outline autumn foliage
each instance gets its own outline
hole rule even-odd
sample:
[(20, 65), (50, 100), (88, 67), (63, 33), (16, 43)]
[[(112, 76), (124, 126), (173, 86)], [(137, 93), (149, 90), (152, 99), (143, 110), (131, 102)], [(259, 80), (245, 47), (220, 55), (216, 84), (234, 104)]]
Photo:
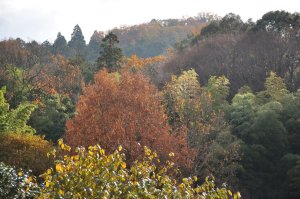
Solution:
[(152, 85), (141, 74), (128, 72), (124, 71), (120, 73), (109, 73), (105, 70), (102, 70), (94, 76), (94, 84), (87, 86), (76, 107), (76, 116), (71, 120), (66, 123), (67, 131), (65, 136), (66, 142), (72, 146), (88, 146), (96, 144), (100, 144), (105, 150), (111, 152), (121, 145), (125, 148), (127, 157), (129, 162), (138, 158), (143, 152), (143, 145), (157, 151), (163, 160), (171, 152), (175, 153), (175, 161), (182, 166), (191, 166), (193, 157), (193, 152), (187, 145), (185, 131), (182, 131), (171, 134), (171, 129), (168, 125), (166, 116), (157, 95), (157, 89)]
[(124, 68), (129, 69), (142, 69), (146, 66), (160, 62), (162, 62), (166, 60), (166, 57), (162, 55), (155, 56), (153, 57), (145, 58), (141, 58), (139, 57), (135, 54), (133, 54), (125, 60)]
[(39, 175), (46, 171), (47, 168), (53, 164), (52, 159), (47, 158), (47, 154), (52, 148), (52, 144), (45, 140), (39, 136), (29, 134), (9, 133), (0, 133), (0, 162), (4, 162), (5, 164), (12, 165), (16, 166), (18, 168), (22, 168), (27, 170), (31, 169), (35, 175)]
[(33, 84), (36, 89), (40, 89), (47, 92), (47, 93), (54, 94), (56, 93), (68, 96), (76, 100), (78, 94), (80, 93), (81, 87), (83, 83), (83, 78), (80, 70), (78, 66), (72, 64), (66, 59), (62, 55), (51, 56), (51, 62), (47, 64), (40, 69), (37, 69), (41, 66), (34, 66), (38, 68), (33, 68), (31, 76), (36, 76), (35, 80)]

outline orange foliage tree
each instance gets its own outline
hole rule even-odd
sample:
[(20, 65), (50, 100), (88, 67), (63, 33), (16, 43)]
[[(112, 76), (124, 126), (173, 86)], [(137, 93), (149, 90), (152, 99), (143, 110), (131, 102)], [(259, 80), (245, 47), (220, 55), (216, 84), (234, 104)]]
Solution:
[[(33, 84), (36, 89), (40, 89), (47, 92), (52, 94), (56, 93), (68, 96), (72, 98), (72, 99), (76, 99), (80, 92), (81, 92), (81, 88), (83, 84), (83, 77), (80, 70), (78, 66), (72, 64), (66, 59), (62, 55), (57, 55), (52, 57), (50, 63), (49, 63), (42, 67), (38, 65), (34, 66), (38, 68), (33, 68), (31, 76), (36, 76), (33, 82)], [(35, 74), (37, 70), (39, 74)]]
[(160, 62), (165, 61), (166, 59), (166, 57), (162, 55), (155, 56), (153, 57), (145, 58), (141, 58), (139, 57), (135, 54), (134, 54), (129, 57), (125, 59), (125, 63), (123, 67), (127, 69), (142, 69), (146, 66)]
[(94, 76), (94, 84), (87, 86), (76, 107), (76, 113), (75, 117), (67, 122), (66, 126), (67, 128), (65, 136), (66, 142), (73, 146), (88, 146), (96, 144), (100, 144), (105, 149), (111, 152), (117, 148), (121, 144), (126, 150), (129, 162), (139, 158), (143, 150), (144, 145), (156, 151), (163, 159), (172, 151), (175, 155), (175, 160), (179, 166), (187, 167), (192, 165), (194, 154), (193, 150), (189, 148), (187, 144), (185, 131), (170, 133), (171, 129), (167, 123), (167, 119), (162, 106), (158, 98), (158, 93), (156, 87), (150, 84), (148, 80), (142, 75), (138, 73), (134, 74), (124, 70), (120, 73), (109, 73), (103, 69)]

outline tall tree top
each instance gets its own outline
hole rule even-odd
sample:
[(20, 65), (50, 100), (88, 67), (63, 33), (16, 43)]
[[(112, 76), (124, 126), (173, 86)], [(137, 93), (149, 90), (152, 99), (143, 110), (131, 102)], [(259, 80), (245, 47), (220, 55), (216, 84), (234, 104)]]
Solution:
[(86, 43), (85, 42), (83, 34), (81, 29), (78, 24), (76, 25), (75, 26), (71, 35), (71, 39), (68, 44), (70, 48), (76, 47), (74, 48), (85, 46)]
[(104, 37), (100, 46), (101, 47), (100, 51), (100, 55), (97, 61), (99, 69), (103, 67), (105, 67), (111, 71), (115, 71), (121, 68), (121, 64), (123, 56), (122, 49), (117, 46), (117, 45), (119, 42), (118, 38), (114, 33), (110, 32), (109, 33), (109, 34)]
[(277, 31), (281, 31), (285, 29), (297, 29), (297, 26), (299, 29), (300, 23), (300, 14), (298, 13), (292, 13), (294, 14), (285, 11), (281, 11), (277, 10), (278, 11), (271, 11), (263, 15), (261, 19), (257, 21), (257, 23), (254, 29), (254, 30), (258, 30)]
[(68, 44), (69, 49), (70, 47), (69, 55), (70, 57), (77, 56), (83, 56), (85, 52), (86, 44), (84, 37), (82, 33), (81, 29), (78, 24), (74, 27), (73, 32), (71, 35), (71, 39)]
[(95, 43), (100, 44), (102, 40), (104, 37), (104, 32), (100, 31), (96, 31), (96, 29), (90, 39), (89, 44), (90, 45)]
[(112, 45), (119, 43), (118, 37), (112, 32), (109, 32), (109, 34), (105, 36), (103, 40), (101, 40), (105, 43), (109, 43), (107, 44)]
[(61, 54), (66, 55), (67, 47), (67, 42), (64, 36), (59, 32), (57, 35), (57, 37), (53, 44), (52, 50), (54, 54)]
[(65, 37), (60, 33), (62, 32), (58, 32), (56, 40), (55, 40), (53, 45), (66, 45), (66, 42), (67, 44)]

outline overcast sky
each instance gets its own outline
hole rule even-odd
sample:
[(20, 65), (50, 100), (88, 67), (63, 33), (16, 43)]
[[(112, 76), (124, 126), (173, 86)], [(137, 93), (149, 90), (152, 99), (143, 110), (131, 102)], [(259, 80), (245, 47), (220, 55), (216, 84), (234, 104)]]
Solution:
[(252, 0), (250, 1), (236, 0), (143, 0), (0, 0), (0, 40), (20, 37), (26, 41), (35, 40), (41, 42), (47, 40), (53, 43), (59, 31), (69, 40), (74, 27), (77, 23), (81, 27), (87, 43), (94, 30), (99, 30), (104, 31), (124, 25), (130, 25), (148, 22), (153, 18), (157, 19), (180, 18), (184, 16), (195, 16), (201, 12), (211, 12), (221, 16), (231, 12), (238, 14), (246, 21), (249, 17), (256, 21), (265, 13), (272, 10), (285, 10), (291, 12), (300, 12), (300, 0)]

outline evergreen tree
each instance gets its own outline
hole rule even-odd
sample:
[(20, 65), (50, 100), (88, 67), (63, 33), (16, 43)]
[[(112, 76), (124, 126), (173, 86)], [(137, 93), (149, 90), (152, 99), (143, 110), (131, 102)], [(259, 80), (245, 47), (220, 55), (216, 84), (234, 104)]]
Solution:
[(70, 98), (62, 96), (56, 94), (54, 95), (46, 95), (43, 100), (43, 105), (39, 106), (32, 114), (29, 123), (37, 132), (39, 134), (45, 135), (45, 139), (54, 141), (55, 143), (62, 136), (65, 131), (65, 126), (66, 120), (72, 116), (74, 112), (74, 106), (71, 101)]
[(122, 58), (123, 56), (121, 48), (120, 48), (117, 46), (116, 46), (119, 42), (118, 38), (117, 37), (114, 33), (110, 32), (109, 34), (105, 36), (105, 37), (102, 41), (101, 47), (100, 56), (97, 61), (98, 69), (105, 67), (109, 69), (110, 71), (114, 71), (118, 70), (121, 66)]
[(53, 54), (58, 54), (67, 55), (67, 51), (68, 49), (66, 40), (64, 36), (59, 32), (56, 39), (53, 44), (52, 50)]
[(93, 62), (97, 61), (98, 55), (99, 55), (101, 42), (104, 37), (104, 33), (99, 31), (94, 31), (93, 35), (91, 36), (90, 41), (87, 47), (88, 52), (87, 59), (88, 61)]
[(72, 57), (78, 55), (83, 55), (85, 50), (86, 44), (82, 31), (78, 24), (74, 27), (73, 32), (71, 36), (71, 40), (68, 42), (68, 46), (70, 49), (70, 56)]

